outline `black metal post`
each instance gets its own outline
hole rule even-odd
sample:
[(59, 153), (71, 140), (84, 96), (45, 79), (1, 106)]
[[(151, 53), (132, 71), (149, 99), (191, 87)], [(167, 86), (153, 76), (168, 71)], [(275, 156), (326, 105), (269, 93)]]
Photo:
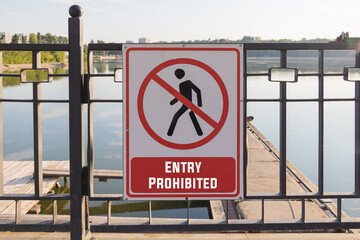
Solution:
[(86, 235), (85, 222), (85, 197), (83, 194), (83, 184), (84, 150), (83, 121), (82, 91), (83, 87), (83, 38), (82, 21), (80, 18), (82, 14), (82, 10), (80, 6), (76, 5), (72, 5), (69, 10), (71, 17), (68, 22), (69, 24), (69, 101), (69, 111), (70, 163), (70, 180), (71, 226), (71, 239), (85, 239)]
[[(280, 195), (285, 197), (286, 193), (286, 140), (286, 130), (287, 126), (286, 121), (287, 117), (286, 110), (286, 82), (281, 82), (280, 85)], [(281, 50), (280, 63), (280, 67), (282, 68), (286, 68), (287, 66), (287, 51), (285, 50)]]
[[(41, 87), (39, 82), (35, 82), (37, 83), (33, 83), (33, 115), (34, 149), (34, 169), (35, 191), (35, 195), (40, 197), (43, 193), (43, 184), (42, 161), (42, 135), (41, 112), (41, 104), (39, 101), (41, 97)], [(41, 52), (33, 51), (32, 56), (32, 68), (36, 69), (40, 67), (41, 63)]]

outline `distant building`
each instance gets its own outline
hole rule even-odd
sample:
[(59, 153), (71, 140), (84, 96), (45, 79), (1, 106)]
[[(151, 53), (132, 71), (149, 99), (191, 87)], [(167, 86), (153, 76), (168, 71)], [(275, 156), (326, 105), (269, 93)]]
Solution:
[(133, 43), (135, 42), (131, 40), (127, 40), (126, 43)]
[(0, 35), (2, 39), (2, 42), (6, 43), (10, 43), (12, 38), (13, 34), (6, 32), (0, 32)]
[(247, 36), (243, 36), (242, 40), (240, 41), (246, 43), (250, 42), (259, 41), (261, 40), (261, 37), (255, 36), (257, 37)]
[(138, 43), (151, 43), (150, 39), (146, 38), (139, 38)]
[[(29, 41), (29, 34), (20, 33), (16, 34), (19, 36), (19, 43), (28, 43)], [(24, 39), (23, 38), (25, 38), (26, 42), (25, 42), (21, 41)]]
[[(0, 32), (0, 37), (2, 38), (2, 42), (5, 43), (11, 43), (12, 39), (12, 38), (15, 34), (14, 34), (7, 32)], [(22, 41), (24, 37), (25, 39), (26, 37), (26, 42), (29, 42), (29, 34), (19, 33), (16, 34), (20, 37), (19, 38), (19, 42), (17, 43), (26, 43)]]

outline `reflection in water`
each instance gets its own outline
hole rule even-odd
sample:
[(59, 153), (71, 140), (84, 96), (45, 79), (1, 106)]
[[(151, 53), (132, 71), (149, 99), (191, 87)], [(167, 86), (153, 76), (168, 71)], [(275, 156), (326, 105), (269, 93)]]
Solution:
[(118, 68), (122, 68), (122, 62), (108, 62), (108, 66), (109, 72), (114, 72), (114, 70)]
[(94, 67), (96, 71), (96, 73), (112, 73), (116, 70), (114, 69), (122, 68), (122, 62), (117, 62), (111, 61), (107, 62), (103, 61), (98, 61), (100, 62), (94, 62)]
[(58, 117), (68, 115), (69, 110), (67, 109), (69, 108), (59, 108), (57, 109), (53, 109), (46, 113), (47, 114), (42, 114), (42, 119), (44, 120), (58, 118)]
[[(326, 102), (324, 107), (324, 187), (326, 192), (354, 192), (354, 102)], [(315, 185), (318, 181), (318, 104), (315, 100), (314, 102), (292, 103), (287, 103), (287, 158), (299, 168)], [(279, 121), (280, 107), (278, 103), (265, 102), (247, 103), (247, 113), (254, 116), (253, 124), (279, 149)], [(247, 77), (247, 92), (248, 98), (269, 99), (279, 99), (279, 83), (272, 83), (267, 80), (267, 76)], [(298, 83), (287, 83), (287, 99), (316, 99), (318, 95), (318, 77), (314, 76), (300, 77)], [(324, 77), (324, 92), (325, 98), (354, 98), (354, 83), (344, 81), (342, 76)], [(330, 53), (325, 53), (325, 71), (331, 73), (342, 73), (344, 67), (354, 66), (354, 53), (346, 51), (341, 58)], [(295, 67), (304, 72), (317, 72), (318, 58), (288, 58), (288, 67)], [(357, 208), (359, 200), (348, 199), (343, 201), (343, 208), (351, 217), (360, 217), (360, 212), (352, 210)], [(267, 61), (262, 57), (260, 64), (255, 65), (258, 72), (266, 72), (266, 68), (273, 66), (276, 61), (273, 57)], [(252, 59), (253, 63), (256, 64), (256, 59)]]
[(96, 71), (96, 73), (100, 73), (98, 74), (105, 73), (107, 70), (107, 63), (105, 62), (94, 62), (93, 65), (94, 63), (94, 67)]
[(34, 153), (33, 148), (29, 148), (23, 151), (15, 152), (7, 154), (4, 158), (4, 160), (9, 161), (14, 161), (29, 160), (33, 160), (33, 155)]
[[(180, 218), (187, 218), (187, 211), (183, 211), (187, 208), (188, 201), (152, 201), (151, 205), (152, 217)], [(112, 216), (125, 217), (148, 217), (149, 202), (134, 201), (130, 203), (121, 201), (112, 202), (111, 210)], [(191, 204), (191, 215), (199, 219), (205, 219), (212, 218), (209, 201), (193, 201)], [(89, 204), (93, 205), (89, 208), (90, 215), (99, 215), (106, 216), (108, 209), (108, 203), (99, 201), (94, 203), (92, 200)], [(69, 200), (57, 200), (58, 214), (70, 215)], [(71, 191), (68, 184), (65, 180), (60, 187), (56, 186), (53, 188), (54, 194), (67, 194)], [(41, 201), (41, 214), (52, 214), (52, 207), (53, 201), (46, 201)]]
[[(248, 57), (247, 64), (247, 71), (250, 73), (267, 73), (269, 68), (274, 67), (280, 67), (280, 51), (248, 51), (247, 56)], [(318, 59), (318, 51), (288, 51), (287, 56), (287, 67), (292, 68), (298, 68), (299, 73), (317, 73), (319, 60)], [(351, 50), (346, 50), (342, 51), (324, 51), (324, 73), (342, 73), (344, 67), (354, 67), (355, 63), (355, 51)]]
[(325, 191), (346, 192), (354, 192), (354, 168), (355, 146), (354, 141), (355, 125), (354, 123), (355, 119), (354, 112), (355, 106), (353, 102), (326, 102), (324, 105), (325, 118), (324, 116), (324, 129), (325, 133), (324, 140), (324, 156), (325, 162), (324, 171)]
[(327, 73), (343, 73), (344, 66), (345, 67), (354, 67), (355, 65), (355, 51), (351, 50), (343, 50), (341, 51), (324, 51), (324, 72)]
[(260, 58), (262, 59), (257, 58), (253, 58), (249, 57), (247, 63), (247, 71), (250, 73), (267, 73), (269, 68), (274, 67), (280, 67), (280, 62), (279, 58)]

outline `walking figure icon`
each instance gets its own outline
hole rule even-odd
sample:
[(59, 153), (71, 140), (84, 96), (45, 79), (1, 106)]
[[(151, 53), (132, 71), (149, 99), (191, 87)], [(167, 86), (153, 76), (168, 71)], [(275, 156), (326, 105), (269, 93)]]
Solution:
[[(182, 95), (191, 102), (192, 102), (192, 89), (197, 95), (197, 103), (198, 107), (202, 107), (202, 105), (201, 90), (193, 83), (189, 80), (188, 80), (181, 82), (179, 85), (180, 94)], [(174, 115), (167, 133), (168, 136), (172, 136), (179, 118), (188, 110), (187, 106), (183, 104), (181, 107)], [(199, 136), (203, 135), (202, 129), (201, 128), (193, 111), (190, 111), (189, 114), (196, 131)], [(185, 71), (182, 69), (179, 69), (175, 70), (175, 75), (179, 80), (183, 79), (185, 75)], [(170, 102), (170, 105), (174, 105), (178, 100), (179, 99), (175, 98)]]

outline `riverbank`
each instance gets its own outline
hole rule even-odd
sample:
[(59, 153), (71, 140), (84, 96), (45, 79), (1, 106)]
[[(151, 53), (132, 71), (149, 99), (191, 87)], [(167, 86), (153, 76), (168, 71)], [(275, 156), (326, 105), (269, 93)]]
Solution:
[[(3, 71), (7, 71), (18, 70), (28, 68), (32, 68), (32, 64), (6, 64), (1, 66)], [(68, 64), (66, 63), (54, 62), (56, 63), (43, 63), (41, 64), (41, 68), (63, 68), (68, 66)]]

